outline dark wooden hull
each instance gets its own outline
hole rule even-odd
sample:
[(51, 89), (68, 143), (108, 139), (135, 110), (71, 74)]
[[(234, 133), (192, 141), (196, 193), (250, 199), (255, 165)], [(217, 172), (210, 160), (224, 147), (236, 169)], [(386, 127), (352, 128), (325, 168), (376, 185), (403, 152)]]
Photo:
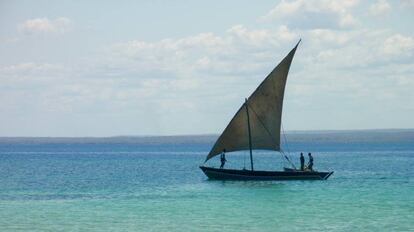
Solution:
[(329, 178), (329, 176), (333, 174), (333, 172), (302, 171), (259, 171), (243, 170), (227, 169), (223, 169), (208, 167), (200, 166), (200, 168), (205, 174), (209, 179), (222, 180), (325, 180)]

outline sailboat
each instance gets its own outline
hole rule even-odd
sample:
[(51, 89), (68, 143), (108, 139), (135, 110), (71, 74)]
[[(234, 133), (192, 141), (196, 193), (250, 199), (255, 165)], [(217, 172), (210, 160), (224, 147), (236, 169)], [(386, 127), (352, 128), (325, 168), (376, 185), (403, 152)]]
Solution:
[[(229, 169), (209, 167), (203, 165), (199, 167), (209, 179), (228, 180), (327, 180), (334, 172), (323, 172), (307, 170), (297, 170), (286, 154), (281, 150), (280, 143), (282, 110), (285, 86), (291, 63), (297, 48), (301, 40), (297, 44), (263, 81), (251, 95), (244, 102), (217, 140), (205, 160), (204, 164), (212, 158), (224, 152), (245, 151), (249, 150), (250, 154), (250, 169)], [(290, 164), (291, 168), (285, 168), (281, 171), (267, 171), (254, 169), (253, 154), (253, 150), (271, 150), (281, 153)]]

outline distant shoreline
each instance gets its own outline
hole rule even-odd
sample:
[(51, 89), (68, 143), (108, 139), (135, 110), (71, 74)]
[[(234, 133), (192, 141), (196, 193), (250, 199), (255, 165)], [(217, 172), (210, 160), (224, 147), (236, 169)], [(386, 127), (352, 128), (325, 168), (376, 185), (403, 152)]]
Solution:
[[(204, 143), (213, 143), (219, 135), (217, 134), (206, 134), (204, 135), (176, 135), (154, 136), (122, 136), (100, 137), (0, 137), (0, 144), (8, 144), (12, 143), (23, 144), (38, 144), (61, 143), (68, 143), (72, 144), (85, 143), (109, 143), (154, 144), (165, 143), (169, 144)], [(414, 142), (414, 129), (370, 129), (368, 130), (329, 130), (307, 131), (301, 131), (297, 130), (293, 131), (286, 131), (285, 134), (288, 142), (370, 142), (393, 142), (397, 141), (406, 142)]]

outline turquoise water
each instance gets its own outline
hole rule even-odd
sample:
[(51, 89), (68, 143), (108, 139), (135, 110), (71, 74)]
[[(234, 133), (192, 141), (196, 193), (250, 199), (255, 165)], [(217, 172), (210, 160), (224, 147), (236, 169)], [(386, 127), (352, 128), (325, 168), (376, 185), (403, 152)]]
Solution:
[[(414, 144), (387, 146), (369, 144), (358, 146), (348, 144), (326, 145), (311, 144), (315, 160), (315, 167), (319, 170), (335, 170), (334, 175), (328, 181), (293, 181), (285, 182), (275, 181), (259, 182), (209, 181), (197, 167), (204, 159), (210, 144), (174, 145), (161, 144), (150, 146), (119, 144), (56, 144), (36, 145), (2, 144), (0, 148), (0, 231), (233, 231), (414, 231)], [(279, 169), (285, 166), (280, 156), (266, 152), (256, 152), (255, 157), (256, 169)], [(246, 156), (243, 152), (228, 156), (228, 167), (242, 167)], [(295, 151), (290, 155), (298, 162), (298, 149), (306, 145), (294, 145), (290, 148)], [(218, 160), (212, 160), (211, 165), (218, 165)]]

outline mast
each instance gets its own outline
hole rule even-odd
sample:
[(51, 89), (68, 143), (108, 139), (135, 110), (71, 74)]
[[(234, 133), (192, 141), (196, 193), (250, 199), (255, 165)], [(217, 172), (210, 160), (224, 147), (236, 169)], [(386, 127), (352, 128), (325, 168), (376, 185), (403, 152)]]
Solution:
[(250, 122), (248, 106), (247, 101), (247, 97), (245, 100), (245, 104), (247, 116), (248, 132), (249, 144), (250, 156), (251, 168), (252, 172), (254, 170), (253, 165), (252, 148), (251, 133)]

